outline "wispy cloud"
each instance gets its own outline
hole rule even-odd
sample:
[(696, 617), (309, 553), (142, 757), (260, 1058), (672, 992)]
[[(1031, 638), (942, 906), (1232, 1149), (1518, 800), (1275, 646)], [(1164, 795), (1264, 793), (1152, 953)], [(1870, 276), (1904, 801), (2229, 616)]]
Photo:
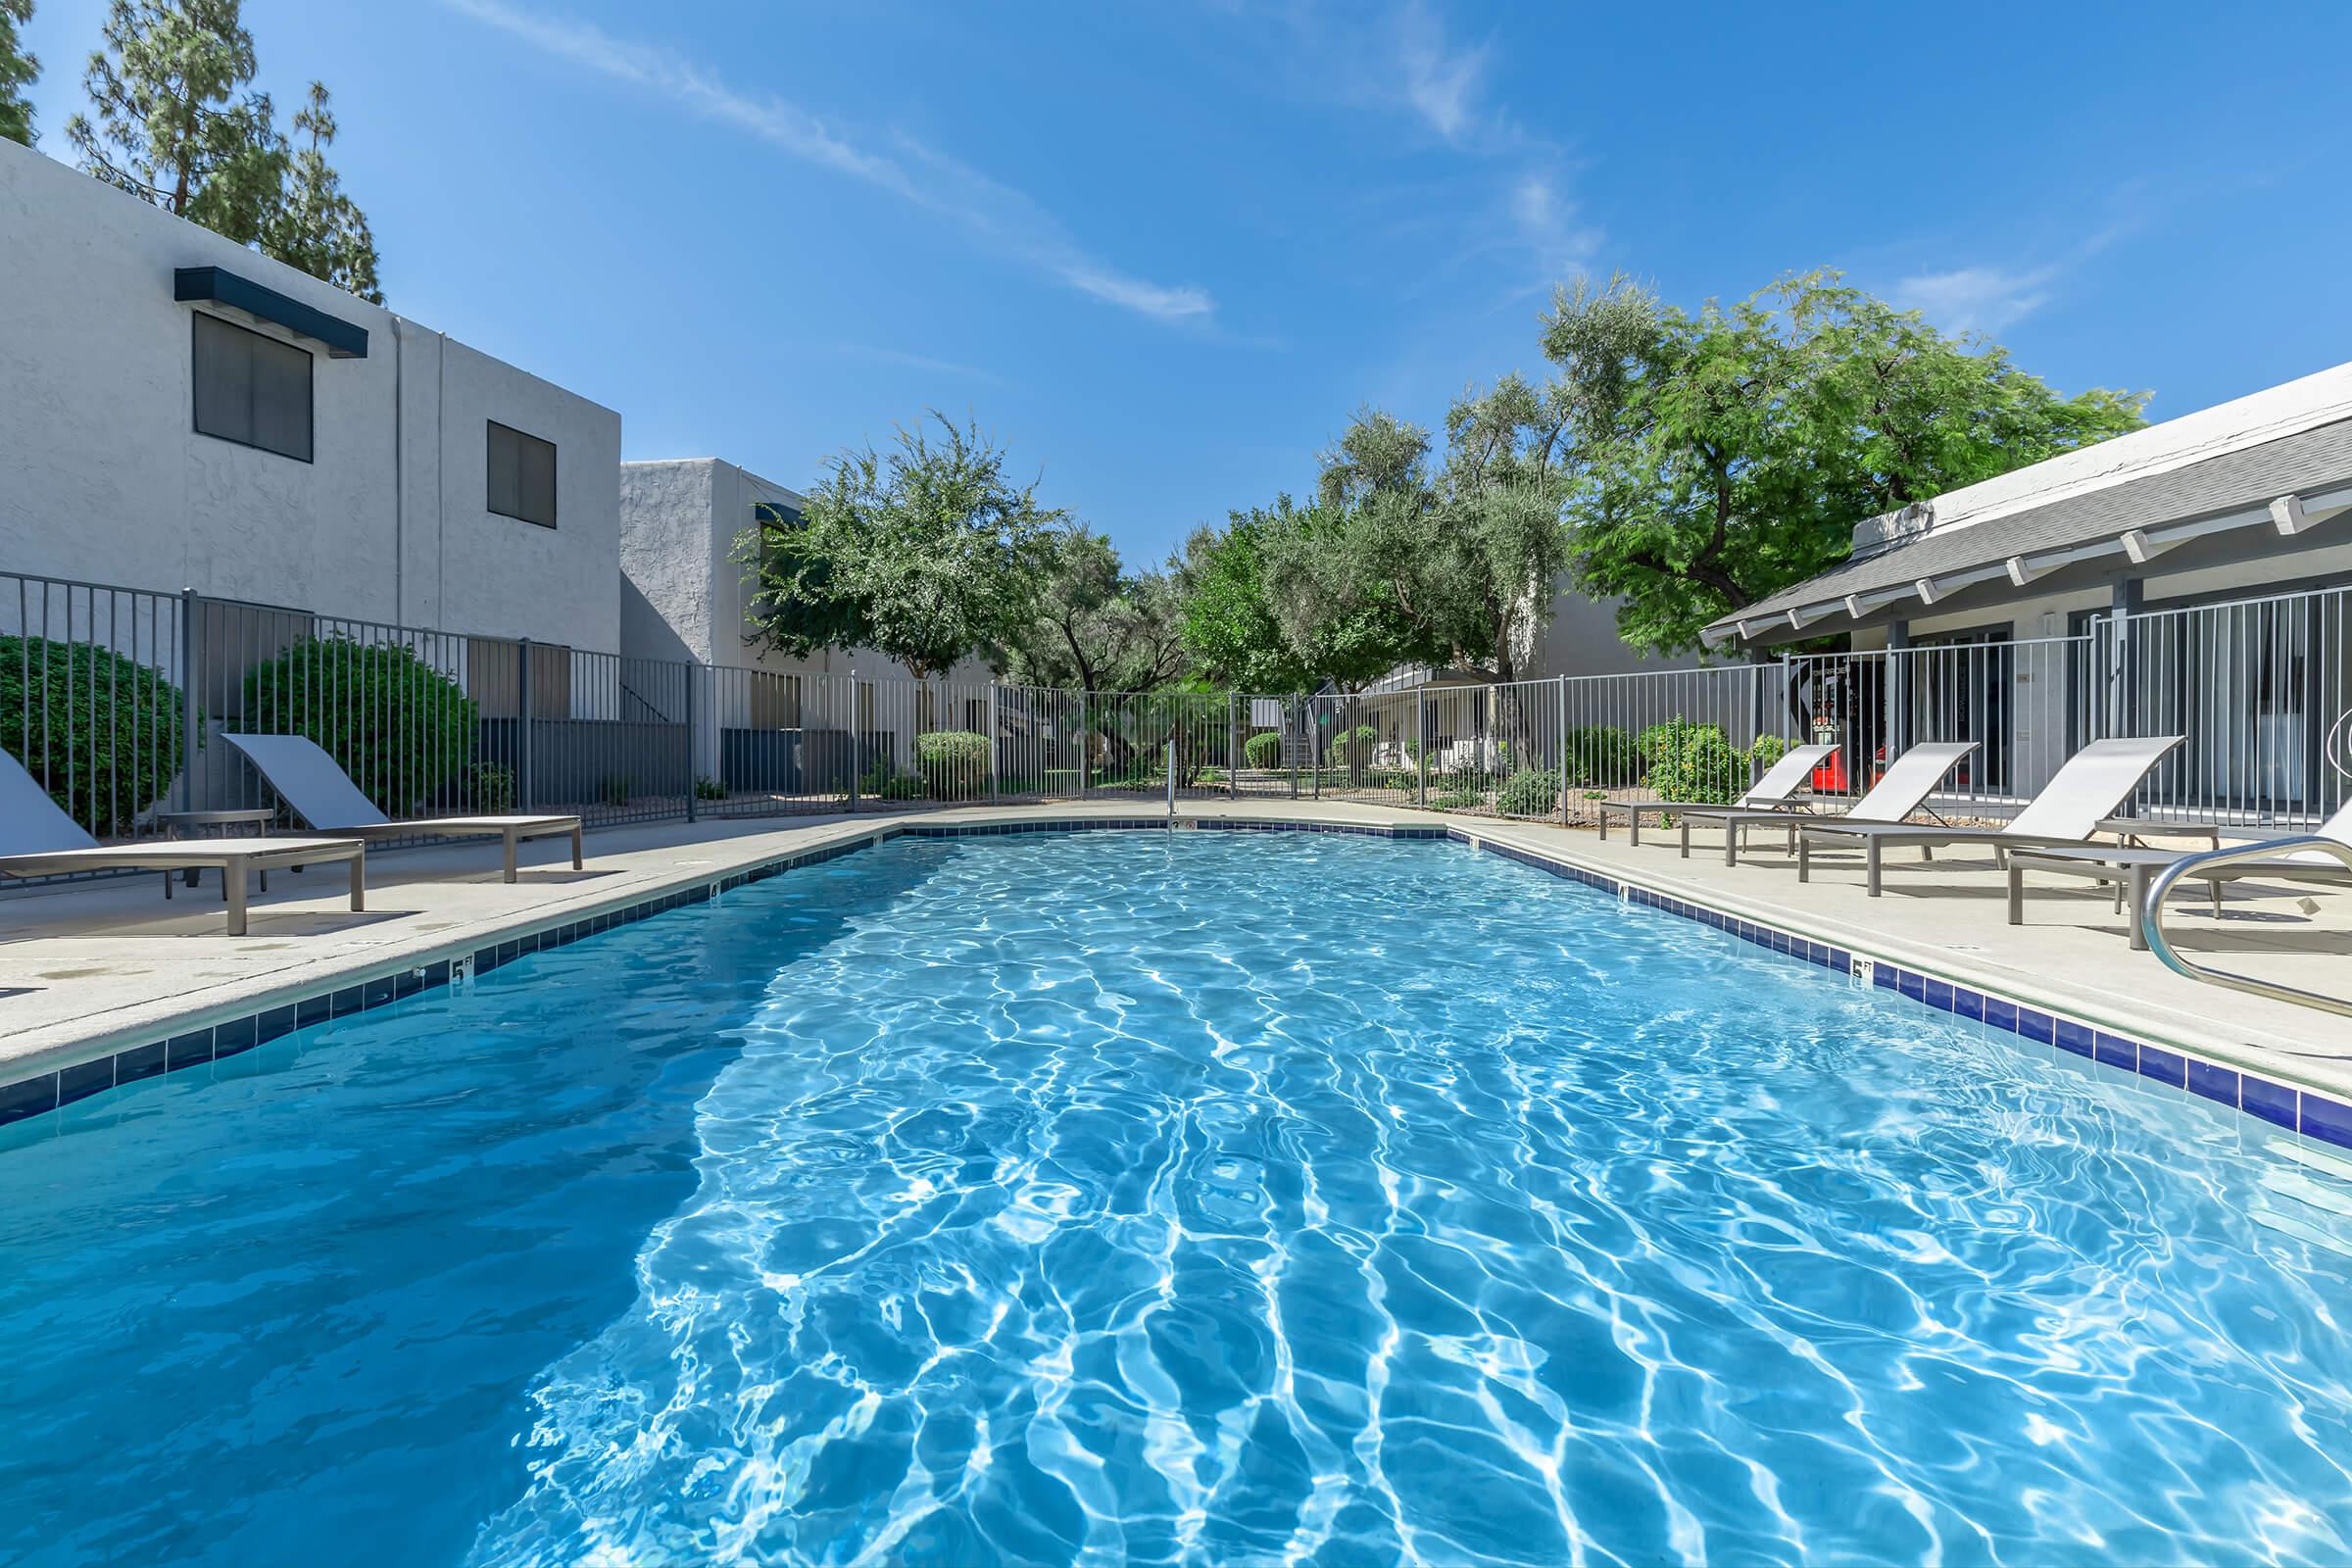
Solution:
[(836, 345), (832, 351), (844, 357), (940, 374), (1003, 384), (1006, 379), (996, 371), (963, 363), (877, 345), (845, 343)]
[(695, 65), (658, 47), (621, 40), (583, 21), (490, 0), (444, 0), (452, 9), (508, 34), (547, 56), (651, 93), (687, 113), (752, 136), (794, 157), (889, 192), (913, 206), (956, 223), (983, 243), (1031, 266), (1062, 285), (1122, 309), (1166, 321), (1202, 320), (1214, 313), (1214, 299), (1198, 286), (1164, 284), (1130, 274), (1087, 252), (1034, 200), (907, 136), (895, 136), (887, 153), (859, 145), (800, 107), (777, 97), (742, 93)]
[(1905, 275), (1893, 285), (1892, 298), (1898, 306), (1917, 311), (1937, 326), (1956, 333), (1996, 333), (2032, 315), (2062, 293), (2067, 279), (2082, 267), (2142, 227), (2149, 219), (2137, 181), (2116, 190), (2109, 203), (2119, 214), (2058, 254), (2053, 260), (2018, 265), (1980, 264)]
[(1584, 265), (1597, 249), (1601, 240), (1597, 229), (1584, 221), (1577, 204), (1563, 196), (1557, 178), (1548, 172), (1531, 172), (1521, 176), (1511, 192), (1510, 211), (1524, 243), (1534, 255), (1541, 270), (1554, 277)]
[(1486, 49), (1450, 45), (1441, 23), (1419, 3), (1411, 3), (1398, 12), (1396, 26), (1403, 100), (1446, 141), (1460, 143), (1477, 128), (1478, 99), (1487, 61)]
[(1998, 332), (2047, 304), (2060, 270), (2054, 265), (2023, 270), (1982, 266), (1917, 274), (1897, 281), (1893, 302), (1904, 309), (1917, 311), (1949, 333)]

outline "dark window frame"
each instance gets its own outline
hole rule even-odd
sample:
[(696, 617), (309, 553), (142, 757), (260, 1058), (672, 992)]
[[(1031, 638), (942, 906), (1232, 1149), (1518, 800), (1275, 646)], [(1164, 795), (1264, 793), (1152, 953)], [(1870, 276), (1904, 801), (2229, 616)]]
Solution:
[[(485, 506), (488, 513), (556, 531), (560, 524), (560, 449), (557, 443), (495, 419), (487, 419), (485, 435)], [(548, 516), (543, 520), (518, 510), (511, 511), (497, 504), (492, 485), (490, 448), (502, 431), (520, 442), (534, 442), (548, 450)], [(521, 499), (518, 468), (516, 507), (527, 504)], [(517, 446), (517, 459), (523, 449)]]
[[(210, 312), (192, 310), (190, 348), (190, 430), (195, 434), (315, 466), (317, 435), (316, 355), (301, 346), (246, 326)], [(204, 427), (198, 405), (203, 381), (196, 363), (209, 321), (217, 329), (242, 334), (287, 352), (301, 355), (304, 362), (304, 451), (298, 452)]]

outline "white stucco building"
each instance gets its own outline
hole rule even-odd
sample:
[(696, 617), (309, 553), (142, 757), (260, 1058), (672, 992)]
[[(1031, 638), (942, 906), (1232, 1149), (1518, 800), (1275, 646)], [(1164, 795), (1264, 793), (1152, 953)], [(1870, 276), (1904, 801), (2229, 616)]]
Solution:
[(0, 141), (0, 270), (13, 298), (0, 333), (0, 563), (12, 571), (238, 600), (275, 608), (617, 652), (620, 416), (615, 412), (176, 218), (17, 143)]
[(1706, 634), (1720, 650), (1752, 650), (1843, 632), (1857, 651), (1894, 650), (1898, 657), (1820, 666), (1839, 679), (1810, 699), (1852, 755), (1871, 760), (1934, 730), (1982, 742), (1981, 765), (1997, 790), (2027, 794), (2083, 740), (2099, 733), (2183, 734), (2186, 742), (2158, 774), (2161, 798), (2184, 808), (2253, 812), (2281, 818), (2325, 812), (2344, 791), (2324, 751), (2329, 734), (2343, 738), (2352, 702), (2352, 365), (2347, 363), (1856, 523), (1849, 562), (1721, 619)]

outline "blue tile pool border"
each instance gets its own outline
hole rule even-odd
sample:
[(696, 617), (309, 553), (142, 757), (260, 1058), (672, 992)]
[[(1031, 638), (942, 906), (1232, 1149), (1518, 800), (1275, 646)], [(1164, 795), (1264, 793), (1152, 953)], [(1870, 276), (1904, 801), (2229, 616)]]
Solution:
[[(2314, 1140), (2352, 1150), (2352, 1103), (2160, 1046), (2134, 1040), (1987, 992), (1687, 900), (1454, 826), (1344, 824), (1271, 819), (1185, 818), (1177, 825), (1186, 830), (1330, 834), (1417, 841), (1449, 841), (1574, 881), (1637, 906), (1699, 923), (1779, 955), (1856, 978), (1934, 1007), (2183, 1091)], [(237, 1055), (300, 1028), (401, 1001), (466, 974), (479, 977), (525, 956), (558, 948), (795, 869), (828, 862), (900, 838), (934, 839), (1168, 829), (1167, 817), (1159, 816), (1048, 818), (998, 823), (894, 823), (849, 838), (781, 856), (659, 895), (322, 991), (196, 1029), (175, 1031), (85, 1061), (0, 1085), (0, 1126), (54, 1111), (111, 1088)]]

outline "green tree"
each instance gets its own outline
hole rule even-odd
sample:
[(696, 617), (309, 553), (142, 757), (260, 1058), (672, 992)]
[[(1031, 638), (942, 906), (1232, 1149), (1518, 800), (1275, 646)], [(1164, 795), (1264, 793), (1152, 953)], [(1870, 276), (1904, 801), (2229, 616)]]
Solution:
[(258, 243), (266, 254), (375, 304), (384, 303), (378, 279), (378, 257), (366, 216), (342, 189), (339, 173), (327, 163), (323, 150), (334, 141), (338, 129), (323, 83), (313, 81), (304, 107), (292, 118), (295, 134), (310, 138), (292, 153), (280, 200), (265, 221)]
[(1233, 513), (1225, 529), (1197, 530), (1177, 570), (1184, 645), (1211, 680), (1268, 695), (1312, 690), (1327, 684), (1354, 691), (1402, 663), (1430, 657), (1428, 642), (1399, 609), (1383, 581), (1340, 569), (1344, 513), (1320, 503), (1302, 508), (1286, 494), (1272, 506)]
[(1007, 648), (1009, 675), (1019, 683), (1101, 691), (1149, 692), (1176, 683), (1188, 669), (1174, 583), (1164, 571), (1127, 572), (1107, 536), (1074, 523), (1048, 535), (1042, 555), (1044, 564), (1029, 622), (1016, 631)]
[(1285, 633), (1275, 615), (1265, 582), (1262, 512), (1231, 514), (1227, 528), (1200, 527), (1190, 538), (1176, 571), (1180, 604), (1179, 635), (1187, 655), (1209, 679), (1221, 685), (1262, 692), (1308, 690), (1318, 680)]
[(1051, 531), (1067, 522), (1066, 514), (1038, 503), (1034, 484), (1016, 485), (1004, 474), (1004, 455), (971, 425), (961, 427), (932, 412), (940, 436), (902, 426), (887, 459), (870, 446), (838, 454), (808, 500), (799, 526), (756, 528), (739, 536), (734, 555), (756, 596), (751, 614), (758, 644), (799, 658), (824, 649), (866, 646), (903, 662), (918, 679), (937, 679), (967, 656), (998, 657), (1029, 623)]
[(1278, 573), (1277, 591), (1392, 607), (1408, 631), (1399, 640), (1427, 660), (1510, 683), (1551, 607), (1551, 581), (1569, 564), (1560, 510), (1567, 491), (1570, 407), (1564, 394), (1508, 374), (1488, 391), (1466, 394), (1448, 410), (1443, 461), (1432, 471), (1433, 443), (1425, 430), (1377, 410), (1361, 412), (1323, 461), (1320, 504), (1339, 520), (1312, 561), (1292, 557)]
[(241, 0), (114, 0), (102, 30), (105, 47), (92, 54), (84, 79), (96, 119), (76, 114), (66, 128), (85, 171), (106, 182), (373, 302), (381, 303), (377, 254), (366, 217), (346, 193), (324, 154), (338, 132), (325, 86), (314, 81), (292, 126), (308, 143), (297, 151), (278, 128), (270, 97), (250, 88), (258, 68), (253, 38), (241, 20)]
[(1845, 560), (1855, 522), (2139, 426), (2143, 397), (2096, 389), (2064, 399), (1986, 341), (1947, 337), (1921, 319), (1819, 272), (1787, 277), (1744, 301), (1684, 314), (1623, 277), (1560, 292), (1544, 321), (1544, 349), (1556, 366), (1574, 443), (1567, 507), (1579, 583), (1596, 596), (1620, 598), (1619, 631), (1631, 645), (1669, 653), (1696, 648), (1705, 624)]
[(37, 142), (33, 108), (23, 92), (39, 74), (39, 59), (22, 48), (18, 31), (29, 23), (33, 10), (33, 0), (0, 0), (0, 137), (30, 146)]
[(253, 39), (241, 23), (240, 0), (114, 0), (101, 32), (106, 46), (92, 54), (84, 79), (98, 122), (77, 114), (68, 124), (68, 136), (81, 155), (83, 169), (98, 178), (246, 245), (255, 242), (279, 199), (288, 160), (268, 94), (248, 90), (257, 70)]

